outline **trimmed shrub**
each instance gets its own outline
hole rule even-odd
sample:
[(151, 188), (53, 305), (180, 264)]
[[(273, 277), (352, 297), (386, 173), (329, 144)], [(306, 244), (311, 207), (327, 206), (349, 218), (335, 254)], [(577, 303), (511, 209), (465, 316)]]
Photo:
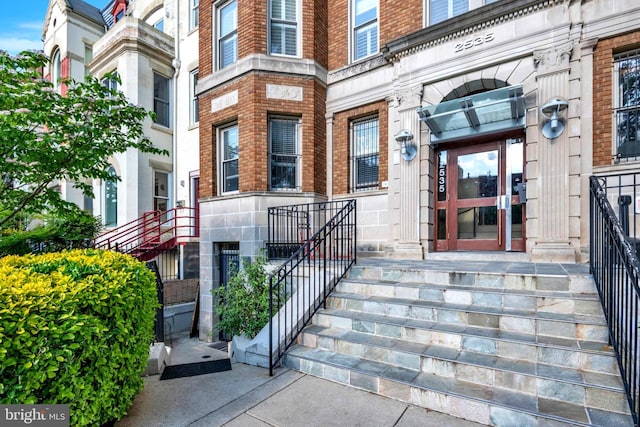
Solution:
[(0, 404), (70, 404), (71, 425), (100, 425), (122, 417), (143, 385), (142, 374), (146, 368), (150, 345), (154, 337), (153, 327), (157, 301), (154, 274), (141, 263), (129, 256), (110, 251), (86, 250), (75, 250), (41, 255), (11, 256), (0, 259)]

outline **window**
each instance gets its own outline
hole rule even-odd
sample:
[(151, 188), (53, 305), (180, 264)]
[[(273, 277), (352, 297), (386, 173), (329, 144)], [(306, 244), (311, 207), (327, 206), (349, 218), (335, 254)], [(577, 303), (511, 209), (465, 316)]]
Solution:
[(170, 96), (170, 80), (160, 74), (154, 73), (154, 111), (156, 115), (155, 123), (159, 124), (166, 127), (170, 127), (170, 106), (169, 102)]
[(296, 56), (297, 54), (297, 36), (298, 32), (297, 27), (297, 0), (271, 0), (269, 3), (269, 53)]
[(353, 0), (352, 14), (353, 16), (353, 22), (352, 26), (353, 30), (352, 42), (353, 48), (353, 59), (356, 60), (378, 53), (378, 0)]
[(274, 190), (297, 189), (297, 179), (299, 158), (298, 149), (298, 129), (299, 121), (296, 119), (275, 119), (273, 118), (269, 120), (269, 169), (270, 189)]
[(166, 172), (154, 171), (154, 211), (160, 211), (164, 212), (168, 209), (169, 201), (169, 174)]
[(104, 226), (113, 226), (117, 225), (117, 174), (114, 167), (110, 166), (108, 169), (108, 174), (113, 178), (105, 180), (104, 187)]
[(157, 29), (162, 32), (164, 32), (164, 18), (163, 18), (159, 20), (153, 25), (153, 26)]
[(116, 76), (118, 75), (114, 73), (114, 76), (108, 76), (102, 79), (101, 84), (105, 87), (111, 91), (117, 91), (118, 89), (118, 82)]
[(622, 158), (640, 156), (640, 48), (636, 50), (619, 54), (614, 57), (614, 61), (615, 79), (617, 83), (615, 90), (615, 104), (614, 113), (616, 128), (617, 157)]
[(218, 9), (218, 34), (217, 38), (218, 60), (218, 69), (224, 68), (232, 63), (236, 62), (238, 53), (237, 50), (237, 24), (238, 20), (237, 13), (237, 0), (233, 0)]
[(60, 87), (61, 69), (61, 59), (60, 50), (56, 49), (52, 57), (51, 66), (51, 77), (53, 85), (56, 89)]
[(198, 69), (191, 71), (190, 76), (190, 123), (195, 124), (199, 122), (199, 104), (198, 99), (196, 95), (196, 88), (198, 81)]
[(91, 45), (89, 45), (85, 44), (84, 49), (84, 70), (85, 76), (91, 75), (88, 66), (89, 62), (93, 59), (93, 49)]
[(190, 0), (189, 19), (189, 29), (192, 30), (198, 27), (199, 25), (199, 0)]
[(351, 192), (370, 190), (378, 189), (379, 153), (379, 126), (377, 117), (371, 117), (351, 122)]
[(459, 15), (468, 11), (469, 5), (469, 0), (429, 0), (429, 25), (433, 25)]
[(219, 134), (221, 166), (221, 191), (225, 193), (239, 190), (238, 145), (238, 129), (237, 124), (229, 127), (221, 129)]

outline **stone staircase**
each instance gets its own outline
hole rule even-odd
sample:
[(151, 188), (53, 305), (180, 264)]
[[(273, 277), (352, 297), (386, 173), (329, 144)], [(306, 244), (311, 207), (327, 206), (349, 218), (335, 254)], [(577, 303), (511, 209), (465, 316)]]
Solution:
[(285, 356), (283, 365), (303, 372), (483, 424), (501, 426), (550, 426), (573, 425), (632, 426), (633, 422), (613, 351), (608, 344), (608, 332), (594, 285), (586, 266), (500, 261), (397, 261), (361, 258), (332, 294), (325, 309), (319, 311)]

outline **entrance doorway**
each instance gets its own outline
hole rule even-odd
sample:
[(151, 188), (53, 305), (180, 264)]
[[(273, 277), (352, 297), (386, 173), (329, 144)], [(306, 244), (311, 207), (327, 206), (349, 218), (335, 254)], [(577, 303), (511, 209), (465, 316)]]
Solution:
[(525, 251), (525, 222), (524, 149), (524, 138), (510, 138), (469, 146), (462, 146), (437, 150), (436, 198), (435, 247), (436, 251), (469, 250), (512, 251)]

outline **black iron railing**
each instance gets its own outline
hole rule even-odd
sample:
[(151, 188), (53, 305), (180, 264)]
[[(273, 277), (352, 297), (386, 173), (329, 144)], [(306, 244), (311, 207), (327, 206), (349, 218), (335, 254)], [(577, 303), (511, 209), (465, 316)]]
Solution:
[(350, 200), (341, 201), (325, 202), (273, 207), (268, 208), (268, 218), (267, 255), (268, 259), (287, 259), (293, 254), (325, 224), (341, 210), (351, 202)]
[[(299, 246), (278, 269), (269, 276), (270, 287), (269, 359), (271, 376), (274, 369), (280, 362), (286, 350), (297, 338), (299, 334), (318, 309), (326, 304), (326, 299), (339, 281), (356, 261), (356, 200), (341, 201), (291, 207), (292, 212), (304, 212), (304, 215), (292, 214), (291, 218), (304, 217), (313, 218), (319, 213), (332, 213), (325, 223)], [(283, 207), (273, 209), (278, 213), (285, 211)], [(314, 205), (314, 210), (307, 210)]]
[[(610, 198), (621, 196), (622, 187), (606, 185), (614, 177), (590, 177), (590, 209), (591, 213), (590, 232), (590, 267), (603, 307), (609, 329), (610, 340), (615, 350), (634, 421), (637, 427), (640, 404), (638, 397), (640, 390), (640, 365), (639, 348), (640, 342), (638, 318), (640, 305), (640, 291), (639, 286), (640, 266), (635, 247), (611, 205)], [(625, 208), (620, 211), (626, 216)], [(617, 194), (608, 194), (607, 189), (612, 192)]]

